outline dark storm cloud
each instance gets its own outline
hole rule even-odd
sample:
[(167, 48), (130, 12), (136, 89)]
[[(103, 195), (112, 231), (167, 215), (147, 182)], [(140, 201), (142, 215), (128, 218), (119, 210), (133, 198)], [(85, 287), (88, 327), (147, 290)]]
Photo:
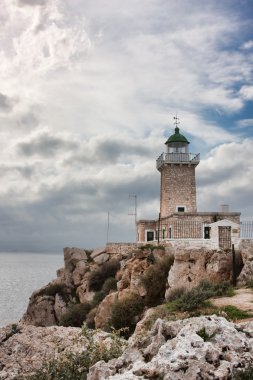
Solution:
[(100, 144), (98, 148), (98, 153), (105, 159), (111, 162), (113, 161), (121, 155), (123, 154), (126, 155), (132, 155), (147, 156), (152, 152), (148, 148), (144, 147), (139, 143), (140, 144), (129, 144), (129, 142), (110, 140), (109, 140)]
[(136, 143), (117, 140), (111, 139), (102, 142), (98, 141), (93, 147), (84, 146), (80, 152), (74, 153), (71, 157), (66, 160), (66, 164), (71, 165), (76, 162), (84, 164), (91, 163), (100, 163), (101, 161), (105, 164), (115, 163), (119, 158), (121, 158), (126, 161), (132, 156), (152, 157), (153, 153), (152, 148), (143, 146), (141, 143)]
[(106, 178), (88, 178), (84, 181), (76, 180), (57, 187), (42, 186), (37, 194), (36, 200), (29, 200), (16, 203), (10, 207), (11, 197), (7, 195), (6, 199), (9, 205), (3, 203), (0, 207), (0, 224), (5, 228), (0, 230), (0, 236), (2, 249), (20, 250), (37, 251), (61, 251), (64, 246), (95, 247), (105, 244), (106, 234), (107, 213), (110, 209), (111, 220), (110, 235), (111, 240), (131, 241), (130, 237), (135, 238), (133, 218), (127, 215), (133, 211), (133, 204), (129, 196), (129, 192), (137, 192), (139, 206), (159, 197), (159, 174), (148, 173), (140, 178), (133, 179), (125, 185), (119, 180), (115, 183), (106, 181)]
[(21, 6), (26, 5), (34, 6), (41, 5), (45, 5), (47, 2), (47, 0), (18, 0), (18, 4)]
[(5, 95), (1, 93), (0, 94), (0, 111), (8, 112), (12, 110), (13, 106), (13, 102), (10, 98)]
[(0, 174), (2, 178), (6, 175), (10, 174), (19, 173), (22, 177), (26, 179), (30, 179), (33, 174), (35, 170), (35, 168), (29, 165), (14, 165), (10, 166), (6, 165), (0, 165)]
[(72, 150), (76, 148), (77, 144), (71, 141), (67, 141), (59, 137), (51, 136), (46, 133), (43, 133), (38, 136), (34, 138), (27, 142), (18, 143), (17, 148), (18, 152), (24, 155), (30, 157), (28, 156), (39, 155), (45, 157), (52, 156), (61, 151)]

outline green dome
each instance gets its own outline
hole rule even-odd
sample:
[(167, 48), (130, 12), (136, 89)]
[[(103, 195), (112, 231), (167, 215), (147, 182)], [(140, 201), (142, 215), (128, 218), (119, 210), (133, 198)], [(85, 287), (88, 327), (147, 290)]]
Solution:
[(185, 143), (189, 144), (189, 142), (183, 135), (179, 133), (179, 129), (177, 126), (175, 129), (175, 133), (169, 137), (167, 141), (164, 143), (167, 144), (177, 142)]

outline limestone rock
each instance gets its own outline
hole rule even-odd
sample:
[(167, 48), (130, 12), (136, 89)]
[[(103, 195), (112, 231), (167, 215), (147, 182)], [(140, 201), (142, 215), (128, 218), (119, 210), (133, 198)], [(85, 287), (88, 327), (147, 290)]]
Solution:
[(85, 274), (89, 269), (88, 265), (87, 264), (84, 260), (77, 262), (74, 270), (72, 274), (73, 282), (75, 286), (77, 286), (81, 284)]
[[(87, 262), (88, 259), (85, 250), (84, 250), (77, 248), (71, 248), (68, 247), (64, 248), (64, 253), (65, 273), (65, 282), (67, 286), (72, 286), (74, 283), (73, 277), (73, 273), (77, 267), (78, 263), (83, 262), (83, 263)], [(79, 281), (79, 274), (75, 273), (75, 281)]]
[(67, 247), (65, 248), (64, 249), (64, 257), (65, 269), (70, 271), (71, 272), (73, 271), (76, 265), (79, 261), (87, 261), (87, 256), (86, 251), (78, 248), (71, 248)]
[(146, 290), (143, 284), (142, 283), (141, 279), (144, 272), (148, 267), (149, 265), (146, 260), (135, 259), (132, 259), (127, 265), (128, 270), (130, 274), (130, 284), (129, 288), (132, 293), (135, 293), (140, 295), (141, 296), (145, 296), (146, 294)]
[(77, 288), (76, 293), (81, 303), (87, 302), (88, 301), (92, 301), (93, 298), (95, 293), (94, 291), (89, 291), (88, 284), (89, 286), (89, 279), (88, 281), (89, 273), (88, 271), (85, 275), (83, 280), (80, 286)]
[(206, 280), (214, 282), (230, 281), (232, 262), (231, 253), (221, 251), (201, 249), (197, 249), (189, 248), (191, 249), (178, 250), (174, 253), (175, 259), (169, 273), (168, 280), (169, 288), (166, 293), (166, 298), (169, 294), (170, 288), (183, 287), (191, 288), (198, 285), (201, 280)]
[(55, 298), (54, 309), (55, 316), (57, 321), (59, 321), (64, 313), (65, 313), (67, 309), (67, 305), (66, 303), (59, 294), (56, 294)]
[[(87, 344), (87, 338), (81, 332), (80, 328), (54, 326), (50, 327), (44, 327), (26, 326), (19, 324), (18, 326), (10, 325), (0, 329), (0, 380), (17, 380), (21, 378), (21, 375), (29, 374), (42, 366), (44, 362), (47, 362), (64, 354), (71, 351), (72, 353), (85, 351)], [(112, 345), (113, 341), (109, 334), (102, 332), (97, 332), (93, 337), (94, 342), (98, 342), (108, 348)]]
[(251, 280), (253, 276), (253, 241), (244, 239), (245, 240), (242, 240), (239, 246), (239, 251), (240, 251), (243, 263), (243, 267), (241, 272), (238, 278), (238, 283), (244, 284), (247, 280)]
[[(166, 380), (191, 380), (202, 379), (209, 380), (213, 379), (228, 380), (238, 367), (245, 368), (253, 361), (253, 339), (247, 330), (252, 330), (253, 322), (249, 322), (245, 325), (237, 326), (221, 317), (213, 316), (203, 316), (184, 320), (172, 321), (157, 319), (150, 332), (147, 329), (142, 339), (136, 333), (129, 339), (127, 348), (123, 355), (117, 359), (109, 362), (96, 364), (92, 369), (93, 374), (98, 365), (99, 379), (118, 380), (123, 380), (151, 378), (162, 378)], [(114, 374), (108, 376), (114, 369)]]
[(25, 324), (32, 324), (35, 326), (51, 326), (57, 323), (54, 306), (55, 302), (55, 298), (52, 296), (45, 296), (45, 295), (36, 297), (36, 294), (33, 294), (30, 301), (26, 312), (22, 320)]
[(100, 265), (106, 262), (109, 258), (110, 257), (108, 253), (103, 253), (101, 254), (100, 254), (96, 256), (93, 258), (94, 262), (95, 262)]
[(95, 318), (95, 327), (97, 328), (101, 328), (105, 327), (110, 318), (111, 314), (112, 307), (114, 303), (117, 299), (118, 297), (118, 292), (114, 292), (109, 294), (108, 294), (98, 306)]
[(94, 250), (93, 251), (91, 255), (92, 260), (93, 259), (97, 256), (102, 255), (100, 254), (106, 253), (106, 247), (100, 247), (102, 248), (98, 248)]

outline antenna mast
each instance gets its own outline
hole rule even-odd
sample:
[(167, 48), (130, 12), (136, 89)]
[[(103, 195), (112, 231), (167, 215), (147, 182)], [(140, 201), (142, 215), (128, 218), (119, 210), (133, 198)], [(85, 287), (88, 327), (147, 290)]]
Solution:
[(135, 203), (134, 213), (131, 213), (127, 215), (131, 215), (135, 217), (135, 221), (136, 237), (136, 242), (138, 241), (137, 230), (137, 224), (136, 226), (137, 220), (137, 195), (135, 194), (129, 194), (129, 198), (134, 198), (134, 205)]

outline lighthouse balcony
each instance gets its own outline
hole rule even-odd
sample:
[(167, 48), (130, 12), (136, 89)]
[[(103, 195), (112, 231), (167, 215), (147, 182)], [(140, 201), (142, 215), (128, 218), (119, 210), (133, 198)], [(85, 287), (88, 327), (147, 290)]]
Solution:
[(156, 166), (158, 170), (162, 165), (167, 164), (189, 164), (198, 165), (198, 164), (200, 160), (200, 154), (188, 153), (162, 153), (159, 157), (156, 162)]

